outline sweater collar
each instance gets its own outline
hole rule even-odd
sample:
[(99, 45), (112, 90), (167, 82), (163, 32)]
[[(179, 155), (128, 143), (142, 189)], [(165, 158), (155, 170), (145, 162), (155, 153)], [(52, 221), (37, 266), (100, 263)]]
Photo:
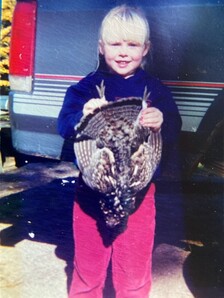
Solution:
[(106, 77), (115, 79), (120, 80), (129, 81), (133, 79), (131, 78), (141, 78), (144, 74), (145, 73), (143, 69), (142, 68), (138, 68), (137, 70), (136, 68), (135, 74), (127, 78), (122, 77), (124, 76), (118, 75), (120, 74), (113, 73), (107, 70), (98, 70), (96, 71), (100, 73), (105, 77), (106, 75)]

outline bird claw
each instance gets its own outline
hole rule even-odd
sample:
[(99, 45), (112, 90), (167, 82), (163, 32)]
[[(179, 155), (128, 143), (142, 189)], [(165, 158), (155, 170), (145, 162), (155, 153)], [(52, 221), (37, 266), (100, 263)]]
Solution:
[(105, 89), (104, 80), (102, 80), (100, 86), (96, 85), (96, 88), (100, 98), (105, 98)]

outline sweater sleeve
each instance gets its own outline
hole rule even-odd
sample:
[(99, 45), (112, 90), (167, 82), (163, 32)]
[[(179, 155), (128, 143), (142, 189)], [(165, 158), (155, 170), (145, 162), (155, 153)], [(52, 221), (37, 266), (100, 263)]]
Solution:
[(156, 81), (156, 83), (154, 86), (152, 94), (152, 106), (154, 106), (158, 108), (163, 113), (163, 117), (164, 121), (163, 121), (161, 133), (162, 135), (164, 144), (170, 144), (175, 143), (177, 139), (181, 129), (182, 123), (182, 121), (176, 104), (168, 87), (164, 86), (160, 81)]
[(163, 123), (161, 129), (163, 144), (162, 157), (161, 162), (156, 172), (153, 177), (154, 182), (162, 173), (168, 172), (172, 175), (179, 175), (176, 173), (180, 173), (179, 154), (177, 147), (180, 132), (182, 124), (182, 121), (176, 104), (168, 87), (162, 84), (159, 80), (155, 80), (151, 89), (152, 91), (150, 97), (153, 106), (159, 109), (163, 114)]
[(80, 120), (83, 115), (83, 106), (90, 98), (97, 97), (97, 93), (93, 90), (97, 88), (92, 88), (91, 80), (87, 77), (82, 80), (76, 85), (71, 85), (67, 90), (61, 110), (58, 117), (58, 131), (60, 135), (64, 138), (68, 139), (74, 137), (74, 127)]

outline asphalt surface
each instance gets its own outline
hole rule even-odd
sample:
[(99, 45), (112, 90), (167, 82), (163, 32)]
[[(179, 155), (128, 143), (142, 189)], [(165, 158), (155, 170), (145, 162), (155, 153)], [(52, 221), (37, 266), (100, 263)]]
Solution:
[[(1, 176), (0, 220), (1, 240), (0, 254), (0, 298), (66, 298), (71, 280), (72, 270), (73, 249), (72, 228), (72, 205), (78, 172), (70, 162), (29, 164), (21, 168), (17, 169), (9, 162)], [(189, 181), (177, 181), (162, 180), (158, 181), (156, 202), (157, 206), (157, 225), (153, 258), (153, 286), (150, 298), (183, 298), (187, 297), (210, 298), (219, 298), (224, 297), (224, 271), (223, 234), (224, 230), (223, 209), (223, 180), (217, 177), (199, 174), (195, 176)], [(108, 270), (108, 277), (104, 298), (113, 298), (114, 294), (110, 276), (110, 270)]]

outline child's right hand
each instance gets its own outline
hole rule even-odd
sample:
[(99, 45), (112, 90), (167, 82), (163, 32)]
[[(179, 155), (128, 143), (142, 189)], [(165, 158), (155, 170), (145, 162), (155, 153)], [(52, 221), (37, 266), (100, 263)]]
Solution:
[(83, 115), (86, 116), (91, 113), (93, 113), (93, 111), (97, 108), (99, 108), (108, 103), (105, 98), (106, 97), (101, 97), (103, 98), (93, 98), (91, 99), (84, 105), (83, 110)]

